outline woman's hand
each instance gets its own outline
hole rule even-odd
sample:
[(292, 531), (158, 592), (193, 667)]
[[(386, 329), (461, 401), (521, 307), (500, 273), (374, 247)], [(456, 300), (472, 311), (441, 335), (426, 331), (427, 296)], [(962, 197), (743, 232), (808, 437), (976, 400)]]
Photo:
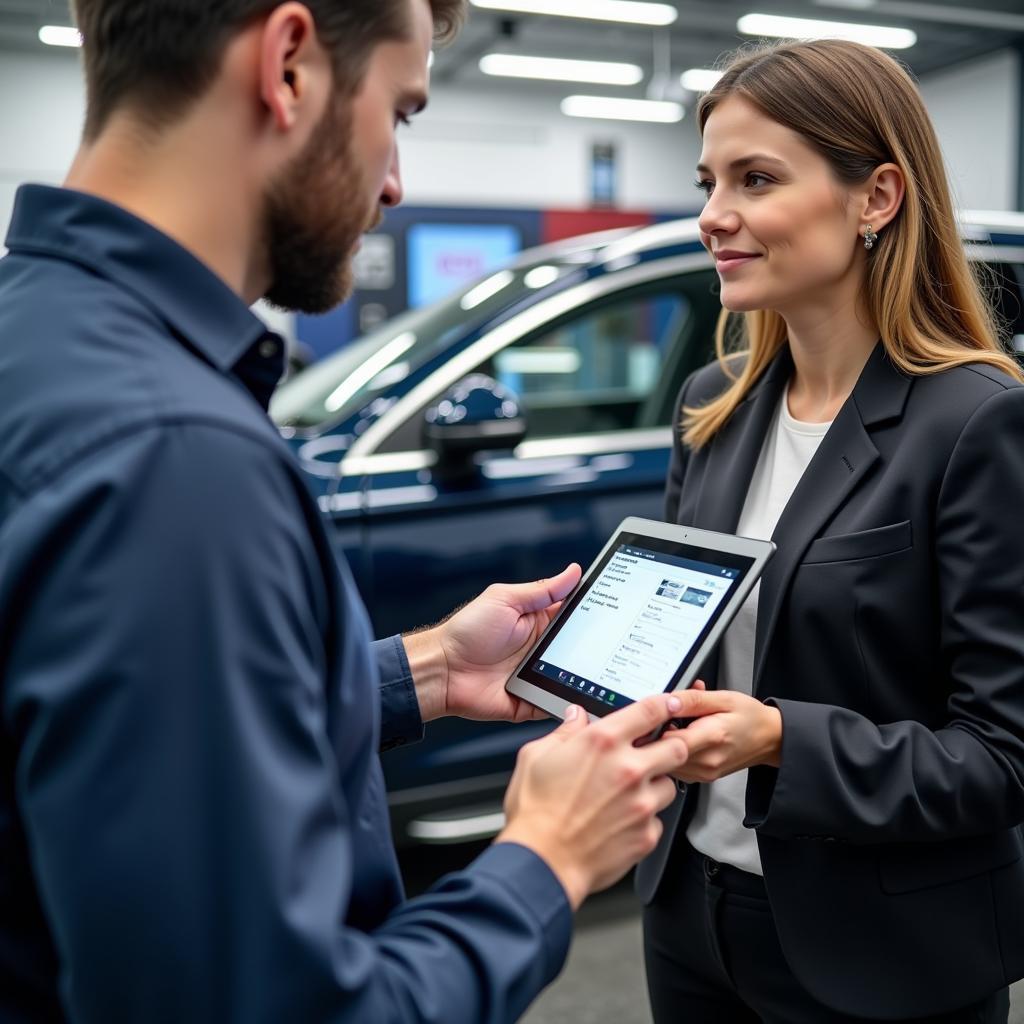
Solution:
[(683, 705), (678, 717), (695, 719), (680, 732), (687, 744), (689, 755), (686, 765), (673, 776), (685, 783), (710, 782), (754, 765), (780, 766), (783, 727), (781, 714), (776, 708), (766, 705), (749, 695), (728, 690), (708, 691), (702, 682), (697, 682), (689, 689), (677, 694)]

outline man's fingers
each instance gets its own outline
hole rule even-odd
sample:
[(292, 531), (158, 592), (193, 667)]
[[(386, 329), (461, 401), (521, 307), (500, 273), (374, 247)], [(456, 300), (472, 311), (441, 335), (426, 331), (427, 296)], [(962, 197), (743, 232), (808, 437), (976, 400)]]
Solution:
[(690, 747), (682, 732), (667, 733), (657, 741), (638, 748), (637, 752), (641, 759), (647, 774), (652, 777), (668, 774), (679, 769), (688, 760)]
[(576, 563), (570, 563), (560, 574), (546, 581), (548, 586), (549, 603), (561, 602), (577, 585), (582, 577), (582, 567)]
[(691, 687), (685, 690), (676, 691), (675, 695), (680, 699), (682, 707), (678, 717), (683, 718), (697, 718), (707, 715), (732, 710), (734, 705), (734, 697), (732, 692), (723, 690), (711, 691)]
[(652, 782), (652, 787), (655, 791), (656, 809), (658, 813), (671, 805), (678, 795), (679, 791), (674, 780), (667, 777), (663, 777)]
[(518, 723), (533, 721), (545, 720), (550, 717), (548, 713), (524, 700), (519, 698), (514, 698), (514, 713), (513, 722)]
[(611, 714), (604, 718), (601, 724), (619, 740), (635, 741), (646, 736), (682, 713), (682, 702), (678, 693), (647, 697)]
[(587, 714), (581, 707), (574, 705), (569, 705), (566, 710), (563, 722), (549, 735), (563, 741), (570, 738), (587, 727), (589, 720)]
[(581, 567), (573, 562), (557, 576), (534, 582), (522, 584), (504, 584), (508, 597), (507, 602), (521, 613), (537, 612), (561, 601), (570, 593), (580, 580), (582, 573)]

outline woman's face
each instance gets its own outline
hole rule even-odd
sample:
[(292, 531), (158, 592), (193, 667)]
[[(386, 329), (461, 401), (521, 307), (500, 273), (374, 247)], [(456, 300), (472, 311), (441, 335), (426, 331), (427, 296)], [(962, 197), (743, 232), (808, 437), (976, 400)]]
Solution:
[(722, 304), (731, 311), (772, 309), (786, 315), (817, 306), (826, 314), (857, 286), (863, 270), (862, 229), (851, 193), (837, 182), (827, 162), (795, 132), (771, 120), (739, 96), (730, 96), (716, 107), (705, 125), (697, 182), (708, 197), (699, 221), (702, 242), (713, 253), (720, 278)]

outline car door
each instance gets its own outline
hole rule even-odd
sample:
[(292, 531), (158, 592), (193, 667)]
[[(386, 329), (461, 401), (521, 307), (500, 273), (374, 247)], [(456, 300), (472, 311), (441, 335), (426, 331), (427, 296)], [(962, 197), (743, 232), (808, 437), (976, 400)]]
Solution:
[[(613, 279), (582, 304), (516, 337), (466, 368), (467, 373), (485, 373), (516, 393), (527, 417), (528, 437), (513, 450), (481, 453), (471, 475), (450, 476), (429, 451), (418, 448), (427, 400), (400, 425), (378, 453), (363, 458), (355, 467), (361, 475), (366, 500), (364, 557), (369, 558), (368, 603), (379, 636), (436, 621), (493, 582), (530, 580), (552, 575), (574, 560), (586, 567), (625, 515), (660, 519), (669, 452), (673, 403), (684, 375), (710, 359), (718, 304), (714, 274), (702, 259), (691, 273), (660, 276), (649, 271), (643, 283), (616, 287)], [(425, 745), (390, 753), (385, 765), (390, 789), (453, 783), (473, 775), (483, 778), (510, 771), (517, 747), (547, 725), (509, 728), (448, 720), (433, 724)], [(440, 377), (430, 400), (443, 398), (447, 378)]]

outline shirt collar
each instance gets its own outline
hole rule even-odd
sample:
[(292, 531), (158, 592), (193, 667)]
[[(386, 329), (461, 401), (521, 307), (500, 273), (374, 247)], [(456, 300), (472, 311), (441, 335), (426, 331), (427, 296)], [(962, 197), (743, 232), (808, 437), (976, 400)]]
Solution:
[(123, 209), (100, 198), (74, 190), (27, 184), (18, 190), (6, 244), (11, 253), (41, 254), (81, 264), (125, 289), (153, 311), (198, 354), (222, 372), (229, 373), (251, 351), (269, 352), (266, 341), (276, 342), (276, 352), (283, 370), (284, 346), (220, 277), (182, 246), (151, 225)]

